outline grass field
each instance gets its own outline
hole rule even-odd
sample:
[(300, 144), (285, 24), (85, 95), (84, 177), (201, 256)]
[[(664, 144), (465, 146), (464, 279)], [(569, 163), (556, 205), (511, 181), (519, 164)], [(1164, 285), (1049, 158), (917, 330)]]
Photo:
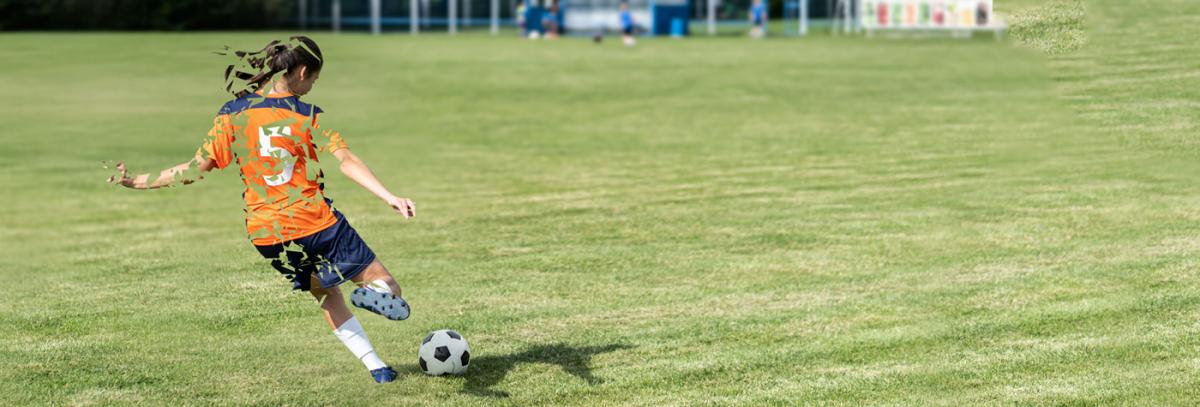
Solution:
[[(415, 310), (409, 322), (358, 314), (380, 354), (403, 373), (398, 383), (378, 386), (328, 330), (308, 296), (293, 292), (244, 240), (237, 174), (220, 172), (193, 186), (140, 193), (108, 186), (102, 160), (125, 160), (136, 170), (154, 170), (189, 159), (223, 101), (217, 47), (259, 47), (273, 34), (2, 34), (0, 179), (9, 195), (0, 216), (5, 287), (0, 313), (0, 405), (209, 404), (232, 405), (493, 405), (1095, 404), (1190, 405), (1200, 404), (1200, 188), (1196, 151), (1200, 5), (1190, 0), (1087, 1), (1086, 38), (1040, 26), (1024, 33), (1068, 46), (1027, 48), (988, 40), (873, 40), (821, 37), (753, 42), (738, 38), (643, 41), (635, 50), (578, 40), (534, 43), (487, 37), (316, 35), (329, 62), (309, 97), (393, 190), (418, 202), (419, 218), (407, 223), (340, 174), (329, 174), (326, 191), (398, 278)], [(425, 331), (454, 327), (468, 338), (476, 356), (466, 377), (426, 378), (416, 368), (416, 348)], [(1026, 0), (1008, 9), (1057, 8)]]

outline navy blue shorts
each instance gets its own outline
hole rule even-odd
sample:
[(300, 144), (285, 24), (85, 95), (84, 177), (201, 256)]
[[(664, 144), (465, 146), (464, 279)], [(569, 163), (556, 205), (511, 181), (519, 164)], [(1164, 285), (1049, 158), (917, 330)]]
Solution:
[(264, 246), (254, 245), (262, 256), (270, 260), (272, 266), (293, 282), (293, 289), (305, 291), (310, 290), (311, 278), (315, 274), (323, 288), (334, 287), (356, 276), (375, 260), (376, 256), (339, 211), (334, 210), (334, 214), (337, 219), (336, 223), (317, 233), (279, 244)]

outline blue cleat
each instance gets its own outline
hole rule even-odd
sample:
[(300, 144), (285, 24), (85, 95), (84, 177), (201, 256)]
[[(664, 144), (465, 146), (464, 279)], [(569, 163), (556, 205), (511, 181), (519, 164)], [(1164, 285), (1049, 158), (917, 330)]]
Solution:
[(395, 380), (398, 374), (395, 370), (390, 367), (386, 366), (385, 367), (369, 371), (376, 382), (381, 384), (391, 382)]
[(410, 314), (410, 308), (407, 302), (402, 298), (392, 294), (359, 287), (352, 292), (351, 303), (356, 307), (361, 308), (380, 315), (392, 320), (404, 320), (408, 318)]

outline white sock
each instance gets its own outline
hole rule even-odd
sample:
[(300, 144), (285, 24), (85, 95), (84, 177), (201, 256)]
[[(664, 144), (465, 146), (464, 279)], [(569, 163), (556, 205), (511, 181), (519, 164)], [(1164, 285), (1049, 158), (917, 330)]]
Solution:
[(379, 358), (370, 342), (361, 325), (353, 316), (332, 332), (336, 337), (341, 340), (346, 347), (365, 365), (368, 370), (373, 370), (386, 367), (386, 364)]
[(381, 293), (392, 294), (392, 291), (389, 286), (385, 280), (379, 279), (380, 280), (375, 280), (367, 284), (365, 288)]

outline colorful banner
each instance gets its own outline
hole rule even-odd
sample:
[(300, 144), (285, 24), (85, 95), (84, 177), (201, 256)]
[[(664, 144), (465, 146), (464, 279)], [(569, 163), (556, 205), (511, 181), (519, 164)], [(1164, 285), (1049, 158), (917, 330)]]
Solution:
[(863, 28), (868, 29), (945, 29), (985, 27), (991, 23), (993, 10), (993, 0), (860, 0), (860, 21)]

